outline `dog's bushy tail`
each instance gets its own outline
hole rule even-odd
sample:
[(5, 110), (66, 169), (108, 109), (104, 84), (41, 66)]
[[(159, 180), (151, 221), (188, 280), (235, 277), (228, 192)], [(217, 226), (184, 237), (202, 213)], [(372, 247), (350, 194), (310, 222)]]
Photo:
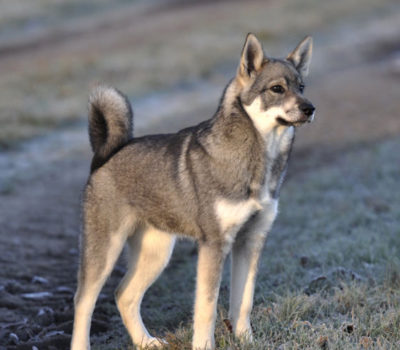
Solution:
[(126, 96), (116, 89), (111, 87), (103, 86), (98, 86), (92, 90), (89, 100), (89, 135), (90, 141), (94, 154), (91, 166), (91, 173), (99, 168), (114, 154), (132, 138), (133, 116), (131, 106)]

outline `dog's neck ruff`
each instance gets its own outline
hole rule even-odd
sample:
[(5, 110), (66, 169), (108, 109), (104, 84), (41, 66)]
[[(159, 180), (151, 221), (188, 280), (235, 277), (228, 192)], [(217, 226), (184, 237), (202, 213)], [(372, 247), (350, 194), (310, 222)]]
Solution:
[(281, 125), (277, 123), (274, 116), (278, 111), (270, 109), (269, 112), (261, 112), (259, 102), (246, 107), (241, 101), (239, 95), (237, 98), (237, 105), (240, 111), (243, 116), (250, 119), (256, 131), (260, 134), (265, 146), (264, 156), (265, 162), (265, 173), (263, 183), (259, 184), (253, 184), (253, 188), (263, 202), (269, 199), (279, 197), (280, 190), (286, 171), (295, 135), (295, 127), (291, 126)]

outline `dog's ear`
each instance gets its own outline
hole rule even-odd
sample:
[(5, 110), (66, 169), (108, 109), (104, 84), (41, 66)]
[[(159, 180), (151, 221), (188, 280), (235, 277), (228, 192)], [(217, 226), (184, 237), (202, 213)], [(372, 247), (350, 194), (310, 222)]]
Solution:
[(311, 58), (312, 54), (313, 42), (312, 37), (308, 36), (303, 39), (300, 43), (294, 50), (292, 53), (290, 53), (286, 59), (291, 62), (302, 76), (305, 77), (308, 75)]
[(263, 49), (261, 44), (254, 34), (250, 33), (247, 36), (246, 41), (242, 50), (241, 58), (240, 63), (238, 70), (238, 75), (246, 81), (254, 76), (255, 72), (261, 68), (264, 57)]

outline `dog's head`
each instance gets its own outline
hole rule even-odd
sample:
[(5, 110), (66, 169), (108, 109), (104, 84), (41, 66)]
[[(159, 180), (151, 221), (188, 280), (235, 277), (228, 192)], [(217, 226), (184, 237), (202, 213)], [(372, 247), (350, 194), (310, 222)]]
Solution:
[(307, 37), (284, 59), (274, 59), (265, 56), (259, 40), (252, 34), (248, 34), (242, 53), (236, 79), (240, 87), (240, 92), (239, 96), (243, 107), (261, 132), (266, 132), (277, 125), (297, 126), (314, 119), (315, 108), (308, 99), (304, 98), (304, 83), (303, 79), (307, 76), (312, 52), (312, 37)]

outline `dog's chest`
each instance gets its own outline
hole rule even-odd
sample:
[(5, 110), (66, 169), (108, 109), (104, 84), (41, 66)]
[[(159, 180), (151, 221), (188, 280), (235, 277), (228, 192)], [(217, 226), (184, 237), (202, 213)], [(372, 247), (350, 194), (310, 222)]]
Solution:
[(294, 127), (276, 127), (265, 139), (266, 145), (265, 150), (265, 166), (263, 180), (250, 184), (251, 194), (249, 198), (237, 201), (231, 201), (224, 198), (220, 198), (216, 200), (214, 210), (215, 208), (216, 217), (222, 232), (228, 232), (230, 236), (234, 237), (237, 228), (244, 224), (257, 211), (268, 210), (272, 203), (276, 203), (276, 200), (279, 195), (279, 191), (285, 172), (294, 137)]
[(253, 198), (241, 201), (230, 201), (219, 197), (215, 204), (215, 210), (216, 214), (221, 230), (225, 231), (230, 228), (240, 225), (244, 222), (256, 211), (261, 209), (259, 202)]
[(259, 193), (260, 203), (266, 203), (271, 199), (275, 199), (279, 197), (280, 188), (284, 178), (294, 138), (294, 127), (279, 126), (273, 129), (265, 138), (266, 147), (265, 164), (265, 173), (263, 181), (259, 187), (260, 188)]

